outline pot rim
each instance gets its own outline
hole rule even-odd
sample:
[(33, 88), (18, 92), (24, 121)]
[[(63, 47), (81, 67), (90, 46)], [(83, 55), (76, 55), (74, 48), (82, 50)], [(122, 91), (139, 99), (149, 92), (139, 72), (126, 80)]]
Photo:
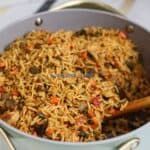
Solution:
[(117, 141), (121, 141), (123, 139), (127, 139), (132, 136), (137, 134), (137, 132), (139, 132), (145, 128), (148, 127), (150, 127), (150, 122), (149, 122), (138, 128), (132, 131), (122, 135), (111, 138), (104, 140), (95, 141), (87, 142), (71, 142), (57, 141), (51, 140), (46, 138), (38, 137), (31, 135), (20, 130), (10, 125), (2, 120), (0, 120), (0, 125), (1, 125), (11, 130), (16, 133), (20, 136), (23, 136), (30, 139), (38, 141), (47, 143), (54, 144), (73, 146), (83, 146), (102, 144), (109, 144)]
[[(19, 136), (23, 136), (28, 138), (34, 140), (42, 142), (51, 143), (49, 144), (54, 144), (75, 146), (85, 146), (99, 144), (108, 144), (113, 142), (122, 140), (122, 139), (131, 137), (132, 136), (137, 134), (138, 131), (139, 133), (142, 129), (147, 127), (150, 126), (150, 122), (148, 122), (140, 127), (132, 131), (122, 135), (111, 138), (104, 140), (95, 141), (87, 142), (70, 142), (56, 141), (40, 137), (37, 137), (24, 132), (12, 126), (0, 119), (0, 126), (1, 126), (5, 127), (18, 134)], [(108, 15), (117, 18), (121, 20), (127, 21), (127, 22), (132, 24), (136, 26), (141, 28), (144, 31), (148, 33), (149, 33), (148, 29), (146, 29), (143, 27), (127, 19), (126, 17), (116, 14), (104, 11), (97, 10), (93, 10), (84, 8), (85, 9), (79, 8), (75, 8), (77, 9), (65, 9), (53, 11), (48, 11), (31, 15), (32, 16), (23, 17), (23, 18), (5, 26), (2, 30), (6, 30), (6, 29), (23, 21), (27, 21), (28, 19), (41, 17), (50, 13), (70, 12), (74, 12), (78, 11), (83, 12), (98, 13)], [(3, 31), (0, 31), (0, 35), (1, 33)]]

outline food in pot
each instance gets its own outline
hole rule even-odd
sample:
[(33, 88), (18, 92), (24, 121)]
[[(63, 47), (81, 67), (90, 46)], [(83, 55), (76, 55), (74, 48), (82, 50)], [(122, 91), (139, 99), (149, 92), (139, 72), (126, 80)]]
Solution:
[(105, 117), (110, 115), (109, 112), (116, 110), (121, 110), (125, 108), (129, 101), (150, 95), (150, 84), (145, 75), (140, 55), (137, 51), (136, 45), (131, 41), (126, 33), (117, 29), (112, 29), (97, 27), (90, 27), (77, 31), (66, 31), (50, 32), (43, 30), (38, 30), (28, 33), (23, 37), (17, 39), (10, 44), (0, 55), (0, 118), (8, 123), (24, 132), (53, 140), (76, 142), (85, 142), (105, 139), (126, 133), (137, 128), (150, 120), (149, 110), (142, 110), (141, 112), (133, 114), (129, 116), (105, 121)]

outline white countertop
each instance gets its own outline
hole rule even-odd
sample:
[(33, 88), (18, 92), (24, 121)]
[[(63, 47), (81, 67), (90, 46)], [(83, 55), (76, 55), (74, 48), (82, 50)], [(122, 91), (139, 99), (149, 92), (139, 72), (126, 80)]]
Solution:
[[(42, 5), (45, 0), (0, 0), (0, 21), (1, 25), (0, 26), (0, 30), (1, 30), (7, 25), (19, 19), (32, 14)], [(150, 13), (150, 0), (96, 0), (98, 1), (102, 1), (108, 4), (112, 4), (110, 5), (117, 9), (118, 9), (124, 14), (131, 20), (136, 22), (143, 26), (149, 30), (150, 30), (150, 21), (149, 17)], [(141, 144), (139, 150), (149, 150), (150, 148), (149, 136), (150, 134), (150, 127), (141, 138), (143, 139)], [(8, 148), (5, 144), (0, 135), (0, 150), (8, 150)], [(59, 5), (68, 0), (57, 0), (57, 2), (52, 6), (54, 7)], [(20, 150), (30, 150), (27, 145), (24, 145), (23, 148), (18, 149)]]

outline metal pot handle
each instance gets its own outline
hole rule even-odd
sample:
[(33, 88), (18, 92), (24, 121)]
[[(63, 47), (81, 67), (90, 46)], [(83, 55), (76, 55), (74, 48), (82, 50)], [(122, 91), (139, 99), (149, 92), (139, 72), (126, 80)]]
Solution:
[(51, 11), (60, 10), (58, 9), (73, 8), (84, 8), (95, 9), (102, 10), (115, 13), (119, 15), (120, 15), (124, 16), (132, 7), (135, 1), (136, 0), (122, 0), (122, 2), (118, 9), (113, 3), (113, 0), (111, 5), (110, 2), (106, 2), (103, 0), (98, 1), (96, 0), (70, 0), (69, 2), (69, 0), (65, 2), (60, 4), (57, 7), (57, 5), (53, 7), (54, 6), (47, 8)]
[(134, 150), (138, 147), (140, 143), (140, 139), (138, 138), (133, 138), (129, 140), (123, 144), (121, 144), (118, 148), (118, 150)]
[(16, 149), (12, 142), (6, 133), (1, 127), (0, 129), (0, 133), (7, 144), (10, 150), (16, 150)]
[(50, 10), (51, 11), (55, 11), (68, 8), (83, 8), (94, 9), (106, 11), (118, 14), (119, 15), (124, 15), (121, 12), (110, 5), (106, 3), (102, 2), (104, 1), (99, 1), (99, 2), (95, 0), (74, 0), (76, 1), (70, 0), (58, 5), (59, 6), (50, 7), (49, 11)]

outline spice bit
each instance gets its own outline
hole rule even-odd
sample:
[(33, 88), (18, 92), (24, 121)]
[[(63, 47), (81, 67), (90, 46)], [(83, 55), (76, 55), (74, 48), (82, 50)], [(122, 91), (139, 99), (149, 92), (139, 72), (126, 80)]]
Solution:
[(85, 29), (81, 29), (81, 30), (75, 32), (74, 35), (78, 37), (79, 36), (83, 36), (87, 35), (87, 31), (86, 33)]
[(22, 108), (23, 108), (25, 104), (24, 100), (20, 100), (17, 106), (18, 108), (18, 110), (22, 110)]
[(96, 52), (91, 50), (88, 50), (87, 53), (88, 57), (92, 60), (97, 64), (99, 64), (99, 61), (98, 56)]
[(34, 128), (38, 136), (42, 136), (45, 132), (45, 128), (46, 129), (48, 125), (48, 121), (49, 120), (45, 119), (39, 122), (34, 125)]
[(29, 72), (32, 74), (37, 74), (41, 73), (41, 69), (39, 67), (33, 66), (29, 68)]
[(45, 115), (41, 112), (38, 113), (39, 118), (44, 119), (45, 119)]
[(88, 133), (84, 132), (86, 131), (81, 130), (78, 135), (79, 137), (88, 138)]
[(34, 46), (35, 49), (40, 49), (42, 45), (41, 43), (35, 43)]
[(126, 61), (126, 64), (128, 68), (132, 71), (133, 70), (135, 66), (134, 62), (130, 61)]

